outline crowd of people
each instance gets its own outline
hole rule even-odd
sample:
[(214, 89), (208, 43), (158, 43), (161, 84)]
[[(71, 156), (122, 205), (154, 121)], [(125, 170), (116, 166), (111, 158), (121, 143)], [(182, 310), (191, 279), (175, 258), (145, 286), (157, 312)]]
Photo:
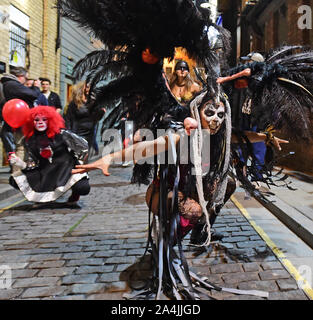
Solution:
[[(68, 202), (77, 202), (82, 194), (88, 194), (86, 184), (88, 178), (84, 177), (85, 187), (79, 188), (82, 182), (77, 183), (78, 188), (72, 188), (74, 183), (69, 183), (71, 175), (65, 179), (57, 179), (52, 187), (48, 176), (50, 171), (56, 164), (51, 162), (52, 156), (43, 164), (43, 157), (39, 156), (43, 150), (49, 149), (53, 155), (55, 151), (53, 149), (54, 141), (58, 135), (62, 135), (63, 146), (72, 144), (63, 136), (68, 136), (68, 132), (75, 134), (77, 139), (84, 138), (87, 143), (75, 142), (82, 149), (79, 151), (73, 151), (72, 154), (76, 154), (76, 160), (68, 167), (72, 170), (77, 165), (86, 165), (92, 149), (98, 152), (99, 148), (96, 139), (98, 124), (107, 110), (103, 107), (95, 106), (95, 96), (89, 95), (90, 85), (84, 81), (80, 81), (73, 86), (70, 100), (64, 112), (59, 95), (50, 89), (51, 82), (48, 78), (33, 79), (29, 78), (27, 70), (21, 67), (13, 68), (10, 74), (4, 74), (1, 79), (2, 91), (2, 106), (11, 99), (22, 99), (32, 108), (39, 110), (39, 114), (33, 111), (30, 122), (23, 127), (34, 125), (31, 135), (25, 132), (24, 128), (13, 129), (2, 119), (1, 139), (11, 168), (12, 176), (10, 180), (11, 185), (21, 190), (30, 201), (39, 201), (47, 202), (55, 200), (71, 187), (74, 191)], [(167, 85), (174, 98), (184, 107), (188, 108), (188, 104), (203, 90), (201, 82), (191, 77), (189, 64), (185, 61), (180, 59), (174, 64), (172, 75), (167, 81)], [(264, 141), (267, 137), (249, 135), (253, 141), (254, 151), (258, 158), (257, 166), (262, 170), (266, 147)], [(257, 128), (251, 126), (251, 112), (245, 107), (249, 101), (245, 100), (242, 107), (244, 118), (239, 129), (254, 132), (258, 132)], [(125, 137), (125, 128), (121, 128), (122, 140), (121, 146), (125, 149), (131, 144), (140, 141), (140, 130)], [(28, 140), (30, 136), (35, 141), (39, 136), (42, 141), (42, 132), (48, 132), (50, 121), (58, 123), (57, 128), (53, 127), (54, 133), (47, 138), (45, 142), (38, 142), (30, 144)], [(212, 118), (215, 112), (214, 108), (210, 111), (200, 112), (203, 118), (200, 122), (206, 126), (206, 120), (211, 126), (211, 132), (218, 132), (219, 127), (212, 128)], [(31, 179), (29, 173), (25, 175), (23, 171), (30, 164), (41, 170), (40, 176), (45, 176), (44, 180), (33, 174)], [(261, 62), (262, 55), (253, 53), (241, 59), (250, 62), (257, 61)], [(29, 190), (29, 180), (35, 182), (38, 178), (41, 184), (30, 188), (34, 194), (27, 195), (25, 190)], [(187, 118), (184, 124), (186, 131), (190, 133), (190, 129), (194, 129), (194, 123)], [(241, 157), (244, 175), (247, 160), (238, 146)], [(121, 127), (125, 126), (127, 118), (120, 118)], [(46, 197), (46, 189), (49, 190), (51, 196)], [(226, 114), (224, 105), (220, 114)], [(50, 111), (45, 112), (44, 106), (49, 107)], [(67, 129), (67, 134), (62, 134), (63, 129)], [(215, 118), (214, 127), (219, 122)], [(33, 148), (41, 146), (36, 152)], [(133, 160), (124, 162), (129, 165)], [(34, 160), (37, 154), (37, 165)], [(280, 139), (278, 143), (284, 143)], [(148, 193), (152, 191), (150, 186)], [(51, 195), (52, 189), (55, 195)], [(39, 191), (43, 194), (39, 197)], [(44, 129), (40, 129), (40, 124)]]
[[(30, 202), (53, 202), (66, 192), (73, 190), (68, 202), (76, 203), (81, 195), (87, 195), (91, 191), (87, 172), (98, 169), (105, 175), (109, 175), (108, 169), (114, 161), (134, 161), (132, 182), (149, 184), (146, 196), (147, 205), (153, 217), (148, 239), (152, 254), (154, 276), (147, 291), (160, 298), (162, 292), (170, 297), (195, 299), (195, 292), (182, 250), (177, 254), (174, 248), (177, 244), (181, 248), (181, 241), (192, 229), (191, 244), (198, 246), (208, 246), (211, 240), (221, 239), (218, 234), (211, 234), (211, 228), (221, 210), (236, 189), (236, 182), (240, 181), (245, 189), (255, 191), (252, 180), (267, 181), (262, 171), (264, 154), (257, 160), (257, 151), (250, 143), (258, 143), (281, 150), (281, 145), (289, 142), (275, 136), (270, 128), (292, 125), (294, 135), (304, 134), (306, 117), (303, 107), (313, 108), (313, 97), (309, 90), (313, 82), (313, 52), (300, 47), (282, 47), (265, 58), (254, 52), (243, 58), (244, 63), (226, 70), (223, 61), (230, 49), (231, 37), (229, 32), (211, 21), (209, 10), (198, 7), (188, 0), (167, 1), (161, 0), (143, 1), (107, 0), (96, 1), (58, 0), (56, 4), (61, 15), (72, 20), (93, 32), (109, 49), (98, 50), (81, 59), (75, 67), (75, 77), (77, 81), (88, 78), (88, 82), (77, 82), (73, 89), (72, 98), (62, 117), (62, 106), (57, 95), (50, 90), (50, 79), (30, 80), (24, 68), (16, 68), (1, 79), (5, 101), (23, 99), (31, 109), (23, 127), (12, 130), (6, 122), (2, 127), (1, 137), (12, 168), (11, 185), (20, 190)], [(113, 152), (94, 162), (89, 163), (88, 156), (92, 148), (97, 149), (94, 138), (98, 122), (106, 112), (104, 105), (109, 105), (109, 128), (121, 126), (126, 120), (133, 121), (134, 135), (122, 131), (124, 143), (120, 150)], [(186, 61), (175, 59), (175, 49), (178, 45), (187, 49), (188, 55), (204, 66), (204, 77), (196, 73), (197, 79), (191, 78), (190, 67)], [(171, 79), (166, 78), (163, 62), (165, 58), (175, 62)], [(154, 140), (146, 137), (143, 129), (147, 129), (154, 134)], [(182, 140), (188, 141), (188, 149), (184, 150)], [(158, 156), (162, 153), (166, 160), (162, 162)], [(155, 159), (152, 164), (140, 160)], [(169, 164), (170, 155), (175, 161)], [(145, 15), (141, 13), (145, 4)], [(269, 168), (267, 172), (273, 182)], [(86, 10), (92, 5), (93, 10)]]
[(12, 128), (2, 117), (1, 137), (5, 154), (10, 166), (11, 171), (10, 184), (15, 188), (19, 189), (29, 201), (38, 202), (48, 202), (55, 201), (68, 190), (72, 188), (72, 193), (67, 202), (74, 204), (79, 200), (80, 196), (88, 194), (90, 189), (88, 180), (86, 175), (72, 175), (71, 171), (78, 163), (86, 163), (92, 148), (98, 149), (96, 139), (97, 125), (105, 112), (105, 108), (96, 108), (93, 104), (93, 100), (87, 101), (89, 86), (83, 81), (74, 86), (71, 99), (64, 113), (59, 95), (51, 90), (51, 81), (47, 78), (32, 79), (28, 77), (28, 71), (22, 67), (12, 67), (9, 74), (4, 74), (1, 78), (1, 111), (8, 100), (19, 99), (25, 101), (30, 108), (30, 112), (26, 123), (21, 128)]

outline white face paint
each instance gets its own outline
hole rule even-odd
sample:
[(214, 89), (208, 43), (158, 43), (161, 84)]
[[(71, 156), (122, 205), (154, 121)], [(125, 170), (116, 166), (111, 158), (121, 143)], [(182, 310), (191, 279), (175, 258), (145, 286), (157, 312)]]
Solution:
[(218, 105), (213, 104), (213, 100), (210, 100), (202, 107), (200, 113), (202, 128), (205, 129), (209, 129), (211, 134), (212, 135), (213, 135), (217, 134), (220, 129), (225, 119), (225, 107), (223, 103), (221, 103)]
[(42, 132), (46, 130), (47, 130), (48, 124), (48, 120), (45, 116), (37, 115), (34, 119), (34, 126), (37, 131)]

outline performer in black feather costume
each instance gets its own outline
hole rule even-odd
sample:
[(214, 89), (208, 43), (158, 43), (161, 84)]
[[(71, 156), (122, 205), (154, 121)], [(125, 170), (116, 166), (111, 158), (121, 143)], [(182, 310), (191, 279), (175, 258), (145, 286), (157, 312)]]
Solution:
[(308, 139), (311, 136), (308, 130), (309, 126), (309, 114), (313, 109), (313, 95), (310, 91), (312, 87), (313, 79), (313, 53), (302, 46), (285, 46), (270, 53), (264, 62), (255, 62), (239, 66), (226, 72), (227, 76), (219, 78), (218, 83), (225, 83), (229, 81), (235, 81), (243, 78), (247, 79), (247, 86), (252, 99), (252, 117), (253, 125), (256, 125), (263, 130), (270, 126), (274, 127), (277, 131), (283, 128), (293, 132), (294, 138)]
[[(182, 251), (181, 239), (197, 224), (199, 219), (203, 221), (200, 232), (203, 239), (199, 245), (208, 245), (210, 241), (210, 228), (223, 205), (230, 197), (234, 190), (233, 182), (228, 177), (230, 166), (230, 145), (232, 137), (231, 130), (231, 116), (229, 103), (224, 95), (219, 95), (220, 101), (216, 100), (206, 91), (194, 99), (190, 106), (192, 118), (186, 118), (184, 122), (187, 129), (182, 128), (175, 133), (171, 132), (152, 141), (148, 140), (134, 145), (121, 151), (110, 154), (95, 162), (87, 165), (77, 166), (73, 173), (83, 173), (100, 168), (105, 175), (109, 175), (108, 171), (110, 164), (116, 161), (132, 159), (139, 161), (155, 156), (163, 152), (173, 153), (174, 164), (166, 162), (156, 167), (153, 181), (148, 190), (146, 198), (148, 206), (155, 216), (151, 228), (156, 228), (158, 221), (157, 240), (150, 233), (149, 240), (152, 249), (153, 263), (155, 273), (152, 282), (152, 288), (147, 288), (146, 294), (155, 294), (158, 299), (162, 292), (169, 297), (178, 299), (182, 296), (188, 299), (195, 299), (197, 295), (191, 283), (190, 275)], [(266, 140), (266, 135), (253, 132), (245, 132), (252, 142), (262, 141)], [(189, 137), (190, 144), (178, 143), (186, 141), (186, 134), (190, 135), (192, 128), (196, 132)], [(210, 154), (210, 158), (203, 157), (203, 152), (207, 149)], [(175, 245), (178, 245), (180, 255), (178, 259), (175, 251)], [(274, 137), (273, 139), (278, 145), (284, 141)], [(198, 280), (197, 276), (192, 275), (192, 279)], [(207, 144), (211, 140), (211, 147)], [(185, 148), (190, 145), (191, 150)]]
[[(137, 127), (152, 126), (159, 127), (161, 115), (172, 109), (176, 112), (179, 107), (167, 88), (162, 73), (163, 58), (174, 59), (175, 47), (184, 47), (192, 59), (205, 65), (209, 79), (213, 84), (219, 75), (214, 69), (218, 61), (215, 51), (210, 49), (215, 45), (215, 40), (210, 39), (209, 28), (213, 34), (217, 30), (224, 47), (229, 48), (228, 32), (221, 28), (212, 24), (208, 16), (200, 13), (190, 0), (177, 1), (149, 0), (124, 1), (96, 0), (87, 1), (61, 0), (57, 3), (61, 14), (75, 21), (82, 27), (90, 31), (107, 46), (109, 50), (102, 50), (90, 53), (76, 65), (74, 76), (79, 78), (88, 72), (87, 82), (91, 84), (91, 91), (95, 91), (97, 95), (96, 104), (109, 104), (118, 98), (126, 98), (135, 94), (140, 95), (141, 101), (136, 112), (131, 112), (132, 119)], [(154, 118), (154, 124), (150, 123)], [(103, 81), (103, 85), (99, 84)]]
[[(135, 128), (164, 129), (184, 130), (181, 122), (190, 114), (197, 122), (197, 132), (194, 136), (192, 145), (196, 154), (195, 163), (195, 177), (191, 180), (191, 169), (187, 173), (187, 180), (190, 188), (196, 191), (201, 208), (204, 213), (207, 233), (205, 244), (210, 242), (210, 218), (206, 205), (208, 199), (204, 199), (203, 182), (207, 182), (208, 192), (212, 196), (209, 200), (209, 209), (219, 210), (224, 203), (230, 165), (231, 119), (230, 107), (217, 81), (220, 74), (219, 57), (216, 48), (223, 48), (225, 52), (230, 43), (227, 31), (212, 24), (207, 14), (199, 11), (190, 0), (84, 0), (59, 0), (57, 4), (62, 15), (76, 21), (81, 26), (88, 29), (107, 46), (108, 50), (98, 51), (81, 60), (75, 69), (77, 79), (83, 76), (91, 83), (91, 92), (96, 93), (96, 102), (106, 105), (113, 102), (118, 103), (114, 107), (130, 113), (130, 120), (134, 120)], [(151, 231), (156, 225), (155, 219), (150, 225), (149, 240), (153, 261), (154, 272), (151, 286), (145, 289), (145, 298), (152, 297), (159, 299), (162, 292), (171, 298), (182, 299), (195, 299), (199, 298), (192, 284), (191, 278), (197, 281), (207, 288), (217, 288), (202, 281), (196, 275), (189, 273), (182, 250), (182, 229), (179, 204), (180, 162), (181, 153), (176, 154), (175, 137), (170, 132), (164, 137), (157, 138), (167, 145), (168, 152), (172, 154), (175, 161), (173, 165), (167, 163), (158, 165), (155, 161), (153, 176), (159, 191), (158, 201), (159, 206), (157, 239), (153, 237)], [(192, 101), (190, 111), (187, 115), (170, 92), (162, 68), (164, 58), (174, 59), (174, 47), (184, 47), (193, 59), (205, 66), (207, 78), (202, 81), (207, 84), (203, 93)], [(222, 100), (225, 106), (227, 117), (225, 128), (214, 143), (213, 164), (206, 173), (207, 180), (203, 179), (201, 154), (203, 147), (201, 128), (200, 109), (210, 101), (212, 105), (219, 106)], [(148, 166), (135, 166), (133, 182), (147, 182), (150, 172)], [(78, 172), (101, 169), (106, 176), (109, 165), (100, 160), (96, 163), (77, 167)], [(146, 152), (147, 145), (154, 149), (155, 143), (147, 140), (121, 152), (122, 160), (129, 151), (132, 157), (134, 150), (142, 148)], [(172, 199), (169, 207), (168, 192), (172, 188)], [(151, 195), (149, 206), (151, 212), (153, 199)], [(177, 243), (179, 254), (173, 249)], [(158, 191), (153, 187), (153, 195)], [(276, 141), (272, 135), (269, 140)], [(112, 112), (117, 118), (119, 113)], [(184, 197), (190, 196), (187, 191)]]
[[(285, 46), (270, 52), (264, 62), (254, 62), (242, 65), (225, 72), (225, 76), (218, 79), (218, 83), (222, 83), (226, 91), (229, 95), (232, 106), (233, 120), (233, 132), (237, 134), (240, 142), (247, 139), (240, 131), (240, 120), (244, 111), (243, 105), (249, 100), (251, 118), (251, 126), (255, 126), (266, 133), (269, 137), (277, 130), (285, 129), (289, 134), (289, 138), (309, 142), (312, 138), (309, 129), (310, 113), (312, 113), (313, 99), (313, 95), (310, 91), (312, 87), (313, 79), (312, 73), (313, 69), (313, 52), (302, 46)], [(248, 166), (248, 177), (252, 180), (259, 180), (260, 173), (263, 177), (263, 181), (269, 185), (276, 185), (273, 179), (272, 169), (275, 163), (274, 154), (269, 143), (267, 150), (266, 163), (261, 172), (258, 171), (254, 165)], [(246, 177), (241, 176), (241, 170), (236, 170), (240, 177), (240, 180), (247, 189), (253, 194), (256, 190)], [(246, 147), (241, 144), (240, 148), (245, 151), (245, 157), (251, 157), (252, 163), (256, 161), (254, 157), (252, 146), (247, 142)], [(242, 94), (239, 104), (236, 95), (237, 89), (233, 90), (234, 87), (241, 88)], [(238, 153), (233, 149), (233, 156), (239, 161)]]
[[(179, 105), (169, 90), (163, 71), (163, 58), (174, 59), (175, 47), (184, 47), (193, 59), (205, 66), (207, 75), (206, 82), (211, 84), (207, 86), (213, 95), (219, 91), (216, 81), (219, 75), (218, 55), (215, 51), (217, 47), (228, 48), (230, 42), (228, 38), (229, 33), (223, 29), (213, 25), (206, 14), (200, 13), (190, 0), (150, 1), (112, 1), (104, 0), (100, 1), (60, 0), (57, 5), (62, 15), (76, 21), (81, 26), (93, 32), (94, 36), (103, 41), (109, 49), (91, 53), (77, 64), (75, 71), (75, 78), (86, 77), (86, 81), (91, 84), (91, 90), (96, 96), (96, 104), (104, 104), (117, 103), (113, 107), (124, 111), (112, 111), (112, 115), (119, 117), (126, 110), (130, 115), (129, 120), (134, 120), (135, 129), (140, 128), (148, 128), (154, 130), (172, 128), (176, 130), (182, 127), (182, 122), (189, 114), (188, 110)], [(177, 241), (181, 249), (181, 237), (177, 237), (179, 226), (176, 221), (179, 217), (177, 205), (170, 209), (171, 215), (166, 205), (167, 201), (167, 188), (169, 177), (169, 165), (153, 165), (155, 181), (159, 176), (161, 189), (159, 223), (160, 238), (156, 241), (149, 238), (154, 259), (155, 277), (160, 281), (158, 293), (165, 287), (176, 292), (175, 297), (179, 298), (176, 282), (178, 276), (186, 287), (180, 293), (186, 292), (188, 298), (195, 298), (192, 288), (187, 265), (180, 266), (185, 259), (180, 249), (180, 253), (175, 277), (173, 277), (174, 242)], [(138, 182), (147, 182), (151, 169), (146, 165), (135, 167), (133, 181)], [(174, 173), (175, 186), (173, 201), (178, 203), (177, 186), (178, 173), (179, 168), (174, 165)], [(172, 216), (171, 223), (167, 222), (167, 215)], [(164, 265), (162, 257), (163, 253), (165, 258)]]

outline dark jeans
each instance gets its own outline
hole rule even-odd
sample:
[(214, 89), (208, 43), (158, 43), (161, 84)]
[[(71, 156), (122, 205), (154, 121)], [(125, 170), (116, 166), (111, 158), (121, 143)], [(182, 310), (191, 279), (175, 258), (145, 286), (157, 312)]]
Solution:
[(2, 127), (0, 136), (3, 143), (4, 148), (7, 154), (8, 154), (11, 152), (15, 152), (16, 148), (14, 137), (11, 127), (5, 122), (4, 122)]

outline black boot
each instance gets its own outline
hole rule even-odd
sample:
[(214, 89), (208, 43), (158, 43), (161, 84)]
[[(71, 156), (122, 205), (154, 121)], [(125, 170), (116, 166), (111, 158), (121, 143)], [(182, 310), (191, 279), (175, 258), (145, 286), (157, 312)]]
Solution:
[(192, 230), (191, 236), (190, 239), (190, 244), (194, 245), (198, 245), (200, 246), (204, 244), (208, 237), (208, 234), (206, 230), (206, 224), (201, 223), (199, 222)]
[[(205, 227), (206, 226), (205, 224), (201, 224), (199, 223), (193, 228), (190, 239), (190, 244), (193, 245), (198, 245), (200, 246), (204, 244), (208, 237), (208, 234)], [(211, 235), (211, 242), (219, 241), (223, 239), (224, 235), (221, 233), (216, 232), (212, 232)]]
[(211, 241), (213, 242), (222, 240), (224, 237), (225, 236), (221, 233), (216, 232), (212, 232), (211, 237)]
[(78, 200), (79, 202), (80, 196), (80, 195), (73, 193), (72, 194), (67, 201), (68, 203), (68, 204), (72, 205), (77, 204)]
[[(212, 232), (211, 235), (211, 241), (213, 242), (222, 240), (224, 236), (223, 235), (222, 233), (214, 232)], [(217, 216), (217, 215), (214, 210), (214, 212), (211, 212), (210, 219), (209, 219), (211, 227), (211, 229), (216, 220)], [(218, 213), (220, 212), (220, 208), (217, 208), (216, 211)]]
[[(206, 224), (201, 221), (199, 221), (197, 225), (193, 228), (190, 239), (190, 244), (193, 245), (198, 245), (200, 246), (204, 244), (208, 237), (208, 234), (206, 230)], [(211, 240), (212, 242), (217, 241), (219, 241), (223, 239), (223, 234), (216, 232), (212, 232), (211, 236)], [(211, 211), (210, 213), (210, 217), (209, 221), (211, 226), (212, 227), (217, 217), (216, 213)]]

